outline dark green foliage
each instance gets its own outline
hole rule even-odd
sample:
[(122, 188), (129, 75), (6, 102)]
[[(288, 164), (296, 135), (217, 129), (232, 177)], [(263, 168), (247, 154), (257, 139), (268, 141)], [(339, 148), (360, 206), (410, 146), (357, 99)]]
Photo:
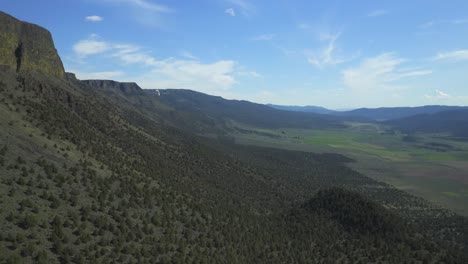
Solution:
[[(0, 238), (1, 262), (16, 261), (47, 263), (67, 262), (84, 263), (302, 263), (333, 262), (339, 258), (344, 262), (385, 262), (396, 263), (429, 260), (436, 262), (466, 259), (463, 249), (467, 242), (466, 219), (431, 205), (424, 201), (357, 173), (342, 163), (352, 160), (337, 154), (318, 154), (236, 145), (228, 140), (221, 141), (198, 137), (177, 128), (180, 121), (167, 117), (167, 106), (157, 100), (146, 100), (139, 108), (136, 100), (122, 96), (115, 97), (76, 81), (60, 81), (37, 75), (11, 75), (0, 73), (9, 90), (14, 90), (14, 97), (6, 99), (7, 103), (19, 105), (20, 111), (16, 113), (1, 103), (2, 117), (13, 119), (1, 123), (0, 146), (9, 146), (3, 155), (5, 166), (1, 167), (1, 219), (5, 219), (0, 226), (5, 235)], [(339, 221), (330, 221), (329, 214), (311, 212), (299, 206), (308, 202), (320, 189), (341, 186), (365, 195), (372, 205), (364, 203), (363, 209), (375, 209), (376, 218), (385, 217), (375, 203), (387, 206), (405, 222), (413, 222), (419, 228), (402, 230), (401, 239), (388, 240), (371, 232), (348, 232)], [(194, 116), (178, 110), (174, 115), (185, 118)], [(28, 137), (33, 128), (35, 137)], [(13, 120), (14, 126), (6, 125)], [(149, 103), (157, 105), (150, 109)]]
[(341, 224), (347, 231), (355, 231), (366, 234), (387, 233), (397, 234), (402, 233), (407, 230), (402, 220), (395, 214), (386, 209), (382, 206), (362, 196), (361, 194), (341, 188), (332, 188), (319, 191), (312, 199), (305, 204), (305, 207), (310, 210), (324, 213)]
[(31, 214), (26, 214), (26, 215), (22, 217), (18, 225), (19, 225), (21, 228), (26, 229), (32, 228), (36, 226), (38, 221), (36, 216), (35, 216)]

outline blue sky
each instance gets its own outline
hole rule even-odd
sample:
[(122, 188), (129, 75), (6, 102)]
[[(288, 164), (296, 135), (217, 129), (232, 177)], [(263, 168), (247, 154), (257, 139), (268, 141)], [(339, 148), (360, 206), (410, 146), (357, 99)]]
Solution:
[(144, 88), (185, 88), (233, 99), (243, 99), (261, 103), (270, 103), (290, 105), (317, 105), (335, 109), (359, 107), (435, 105), (468, 105), (468, 0), (359, 1), (213, 0), (182, 1), (170, 0), (0, 0), (0, 9), (20, 19), (44, 26), (52, 32), (58, 50), (67, 71), (75, 72), (80, 79), (113, 79), (121, 81), (134, 81)]

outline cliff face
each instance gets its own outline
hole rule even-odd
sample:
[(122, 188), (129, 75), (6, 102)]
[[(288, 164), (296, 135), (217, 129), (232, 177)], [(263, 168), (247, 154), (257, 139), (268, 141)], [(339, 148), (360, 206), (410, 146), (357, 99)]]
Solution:
[(85, 80), (81, 81), (81, 82), (92, 87), (93, 87), (106, 91), (119, 91), (122, 93), (127, 95), (134, 94), (142, 93), (142, 89), (135, 83), (131, 82), (120, 82), (109, 80)]
[(0, 66), (14, 69), (18, 72), (41, 72), (45, 74), (54, 76), (61, 79), (65, 77), (64, 67), (55, 47), (50, 32), (39, 26), (18, 20), (11, 16), (0, 11)]

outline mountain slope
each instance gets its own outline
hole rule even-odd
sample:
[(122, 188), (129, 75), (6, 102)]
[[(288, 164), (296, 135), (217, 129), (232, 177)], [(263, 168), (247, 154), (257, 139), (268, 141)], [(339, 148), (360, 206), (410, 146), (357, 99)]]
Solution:
[[(0, 70), (0, 253), (0, 262), (79, 263), (303, 263), (332, 262), (340, 259), (346, 262), (369, 261), (395, 262), (414, 261), (454, 262), (468, 260), (464, 248), (467, 242), (467, 219), (437, 207), (385, 184), (377, 182), (348, 168), (342, 163), (351, 161), (340, 155), (307, 153), (243, 146), (197, 136), (186, 129), (179, 129), (183, 122), (208, 115), (191, 115), (192, 105), (185, 111), (163, 101), (153, 92), (142, 91), (132, 84), (122, 84), (110, 81), (81, 82), (68, 73), (65, 79), (34, 70), (20, 71)], [(290, 215), (321, 189), (338, 186), (355, 191), (392, 210), (413, 227), (401, 233), (400, 239), (390, 241), (375, 235), (363, 236), (343, 229), (339, 223), (320, 214)], [(188, 124), (207, 124), (203, 118)]]
[(444, 111), (432, 114), (425, 114), (412, 116), (400, 119), (386, 121), (385, 124), (391, 125), (396, 127), (407, 133), (414, 133), (418, 132), (427, 133), (449, 133), (456, 137), (468, 139), (468, 109), (462, 109), (458, 110)]
[(362, 108), (346, 111), (334, 111), (322, 107), (310, 106), (291, 106), (269, 105), (268, 106), (278, 109), (290, 111), (303, 112), (310, 112), (314, 113), (332, 115), (346, 117), (360, 117), (364, 119), (368, 119), (378, 121), (397, 119), (423, 114), (432, 114), (452, 110), (461, 110), (468, 109), (468, 107), (452, 106), (434, 105), (415, 107), (392, 107), (370, 108)]
[(218, 120), (231, 119), (244, 124), (253, 125), (261, 127), (275, 128), (284, 127), (309, 127), (338, 126), (339, 124), (331, 118), (314, 114), (302, 113), (295, 113), (273, 109), (264, 105), (251, 103), (246, 101), (226, 100), (220, 97), (212, 96), (188, 90), (159, 90), (161, 95), (161, 100), (165, 103), (172, 106), (179, 111), (185, 111), (200, 115), (206, 116)]
[(285, 106), (281, 105), (267, 104), (269, 106), (276, 109), (289, 111), (304, 112), (308, 112), (320, 114), (332, 114), (337, 111), (330, 110), (326, 108), (322, 107), (314, 106)]

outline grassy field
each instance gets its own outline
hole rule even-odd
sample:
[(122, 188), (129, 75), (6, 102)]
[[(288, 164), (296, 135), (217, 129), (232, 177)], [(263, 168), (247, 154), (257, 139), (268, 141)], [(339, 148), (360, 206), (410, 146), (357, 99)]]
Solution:
[(293, 150), (317, 152), (333, 152), (343, 154), (357, 161), (349, 166), (368, 176), (380, 181), (386, 182), (411, 193), (422, 197), (436, 204), (453, 210), (464, 215), (468, 215), (468, 162), (468, 142), (454, 141), (447, 135), (438, 135), (420, 134), (408, 136), (391, 130), (384, 126), (373, 124), (349, 123), (346, 129), (326, 130), (276, 129), (272, 130), (255, 128), (232, 122), (233, 130), (232, 134), (238, 143), (243, 144), (266, 146)]

